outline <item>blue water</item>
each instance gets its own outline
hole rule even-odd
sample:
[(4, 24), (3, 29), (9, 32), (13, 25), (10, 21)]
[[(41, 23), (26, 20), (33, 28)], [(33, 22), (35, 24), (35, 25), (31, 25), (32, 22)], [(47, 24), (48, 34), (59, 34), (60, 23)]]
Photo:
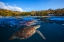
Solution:
[[(40, 22), (40, 24), (39, 25), (41, 25), (41, 27), (37, 29), (40, 30), (46, 38), (46, 40), (44, 40), (39, 34), (36, 33), (32, 36), (30, 38), (27, 39), (21, 40), (20, 39), (14, 39), (10, 41), (10, 40), (8, 40), (10, 36), (17, 30), (17, 22), (20, 20), (20, 21), (22, 21), (22, 19), (19, 19), (19, 18), (17, 19), (16, 18), (11, 18), (11, 19), (8, 18), (8, 19), (7, 18), (3, 20), (2, 20), (3, 18), (0, 19), (0, 42), (64, 42), (64, 25), (63, 25), (64, 24), (64, 20), (61, 20), (64, 19), (64, 18), (58, 20), (59, 17), (57, 17), (56, 19), (53, 16), (54, 20), (52, 18), (37, 18), (38, 19), (41, 19), (37, 21), (42, 21), (42, 22)], [(32, 17), (31, 18), (25, 18), (25, 22), (26, 20), (30, 20), (31, 19), (32, 20)], [(7, 22), (5, 22), (3, 23), (4, 20), (6, 20)], [(12, 22), (9, 22), (9, 21), (12, 21)], [(10, 25), (12, 25), (11, 27)], [(16, 24), (14, 25), (14, 24)], [(60, 18), (61, 18), (61, 17)], [(7, 20), (8, 20), (8, 21)], [(60, 20), (60, 21), (59, 21)], [(22, 27), (21, 28), (22, 28)]]

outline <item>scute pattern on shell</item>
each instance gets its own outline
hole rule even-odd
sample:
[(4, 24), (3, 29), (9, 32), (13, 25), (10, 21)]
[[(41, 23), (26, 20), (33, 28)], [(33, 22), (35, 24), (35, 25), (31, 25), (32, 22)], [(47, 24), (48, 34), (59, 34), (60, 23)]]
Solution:
[(14, 36), (18, 38), (24, 39), (28, 38), (33, 35), (36, 31), (34, 27), (32, 26), (28, 27), (22, 28), (20, 30), (14, 33)]

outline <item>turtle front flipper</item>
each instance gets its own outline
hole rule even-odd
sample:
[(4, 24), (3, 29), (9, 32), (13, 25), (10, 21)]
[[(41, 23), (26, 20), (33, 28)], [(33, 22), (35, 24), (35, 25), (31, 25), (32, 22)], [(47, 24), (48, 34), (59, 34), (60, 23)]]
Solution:
[(46, 39), (42, 33), (38, 30), (35, 31), (44, 39)]

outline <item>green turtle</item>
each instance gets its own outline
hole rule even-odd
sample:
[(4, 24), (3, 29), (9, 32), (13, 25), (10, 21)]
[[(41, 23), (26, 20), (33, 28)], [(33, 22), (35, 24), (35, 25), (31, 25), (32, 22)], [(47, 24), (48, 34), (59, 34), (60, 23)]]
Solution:
[(9, 39), (10, 40), (17, 38), (18, 39), (25, 39), (31, 37), (34, 33), (38, 33), (43, 39), (46, 39), (42, 33), (38, 30), (37, 30), (40, 26), (41, 25), (37, 25), (35, 26), (31, 26), (23, 28), (22, 28), (18, 31), (13, 34)]

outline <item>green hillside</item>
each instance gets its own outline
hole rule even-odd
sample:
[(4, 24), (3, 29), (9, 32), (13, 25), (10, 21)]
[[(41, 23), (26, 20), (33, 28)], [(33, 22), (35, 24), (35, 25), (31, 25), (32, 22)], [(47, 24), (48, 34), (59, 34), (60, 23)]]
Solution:
[(28, 15), (35, 16), (49, 16), (47, 15), (52, 14), (56, 16), (64, 16), (64, 8), (60, 9), (54, 9), (56, 10), (50, 9), (46, 10), (36, 11), (27, 12), (23, 12), (13, 11), (5, 9), (0, 9), (0, 16), (30, 16)]

